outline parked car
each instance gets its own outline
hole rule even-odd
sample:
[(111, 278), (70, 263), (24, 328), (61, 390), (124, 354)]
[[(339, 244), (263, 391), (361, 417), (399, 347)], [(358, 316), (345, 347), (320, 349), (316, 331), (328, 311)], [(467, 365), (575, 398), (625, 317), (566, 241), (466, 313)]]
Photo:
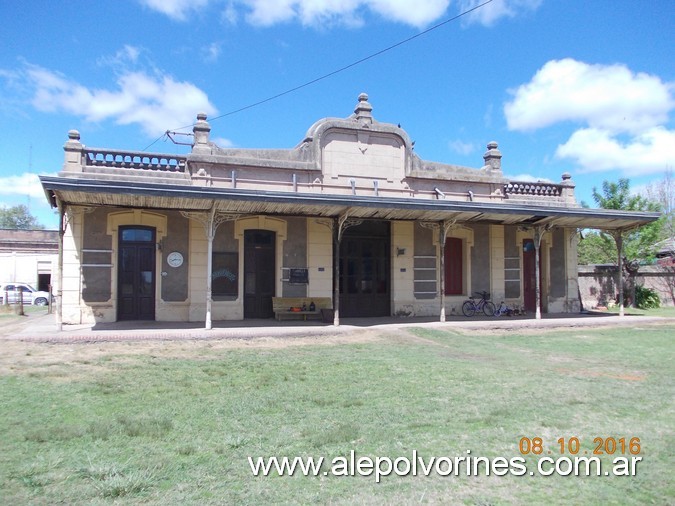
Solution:
[(48, 304), (49, 300), (49, 293), (44, 291), (40, 291), (26, 283), (16, 283), (10, 282), (0, 284), (0, 302), (4, 304), (4, 297), (7, 296), (8, 304), (13, 304), (19, 302), (19, 287), (22, 291), (23, 303), (27, 305), (33, 305), (44, 306)]

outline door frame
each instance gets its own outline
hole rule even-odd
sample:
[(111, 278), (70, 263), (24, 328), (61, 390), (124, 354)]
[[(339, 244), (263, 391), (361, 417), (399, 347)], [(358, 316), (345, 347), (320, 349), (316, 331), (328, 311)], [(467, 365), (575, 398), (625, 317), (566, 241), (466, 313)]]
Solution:
[[(283, 255), (284, 243), (287, 238), (287, 221), (279, 218), (261, 215), (238, 219), (234, 224), (234, 236), (238, 243), (238, 249), (240, 261), (238, 267), (239, 281), (237, 302), (242, 320), (244, 317), (244, 274), (245, 276), (244, 265), (245, 246), (244, 233), (247, 230), (254, 229), (271, 231), (276, 233), (275, 254), (275, 269), (276, 273), (275, 294), (283, 294), (283, 285), (281, 273), (284, 260)], [(215, 301), (213, 305), (224, 305), (228, 302), (221, 302)]]
[[(274, 231), (261, 229), (248, 229), (244, 231), (244, 237), (243, 273), (243, 281), (244, 285), (243, 300), (243, 308), (244, 318), (271, 318), (275, 315), (272, 310), (272, 302), (271, 298), (275, 297), (277, 294), (276, 280), (278, 271), (276, 263), (276, 234)], [(271, 236), (270, 247), (271, 252), (274, 259), (274, 266), (270, 274), (271, 278), (272, 290), (269, 303), (269, 314), (264, 316), (260, 315), (251, 316), (247, 316), (247, 295), (246, 291), (247, 275), (247, 265), (249, 258), (247, 247), (246, 238), (252, 234), (257, 234), (262, 233), (266, 235)], [(253, 297), (257, 306), (258, 303), (259, 289), (260, 278), (256, 277)], [(258, 272), (258, 260), (256, 257), (254, 269)]]
[[(359, 226), (352, 227), (346, 230), (339, 245), (340, 251), (338, 252), (339, 258), (343, 265), (340, 269), (340, 278), (334, 281), (336, 284), (345, 283), (344, 291), (338, 290), (340, 301), (340, 308), (341, 316), (348, 317), (364, 317), (369, 318), (385, 316), (391, 316), (392, 312), (393, 282), (394, 275), (392, 271), (394, 262), (392, 258), (392, 229), (391, 222), (387, 220), (371, 220), (369, 221), (381, 223), (387, 230), (386, 234), (375, 236), (371, 236), (363, 232), (359, 233)], [(365, 315), (359, 315), (349, 314), (349, 308), (351, 304), (346, 301), (351, 298), (347, 291), (348, 264), (349, 256), (342, 250), (347, 248), (348, 241), (355, 240), (357, 244), (361, 244), (365, 241), (371, 241), (376, 242), (384, 241), (383, 247), (384, 251), (384, 271), (387, 289), (385, 293), (379, 294), (382, 299), (383, 315), (378, 315), (369, 314)], [(370, 295), (359, 292), (353, 295), (354, 302), (360, 299), (368, 299), (377, 293)], [(359, 271), (363, 274), (363, 272), (359, 267)], [(386, 304), (384, 304), (384, 299), (386, 299)], [(363, 259), (362, 255), (358, 258)]]
[[(152, 321), (156, 320), (158, 274), (156, 249), (157, 239), (157, 231), (155, 227), (144, 225), (139, 225), (129, 224), (118, 227), (116, 262), (117, 260), (116, 293), (116, 317), (117, 321), (121, 321), (121, 307), (120, 300), (122, 296), (120, 289), (120, 272), (122, 251), (125, 244), (133, 245), (137, 247), (144, 246), (151, 249), (152, 254), (151, 258), (152, 272), (152, 287), (151, 285), (152, 314), (152, 318), (141, 318), (139, 313), (135, 315), (138, 317), (129, 319), (130, 321), (137, 320), (148, 320)], [(123, 241), (123, 235), (125, 230), (131, 230), (133, 229), (150, 231), (152, 236), (150, 241)], [(136, 301), (137, 294), (133, 297)]]
[[(110, 308), (105, 311), (110, 315), (111, 321), (117, 321), (118, 309), (118, 267), (119, 245), (119, 228), (126, 226), (147, 226), (155, 228), (155, 242), (159, 245), (167, 235), (167, 215), (139, 209), (134, 209), (107, 213), (106, 234), (110, 236), (112, 249), (111, 253), (112, 267), (110, 292), (111, 296), (106, 306)], [(155, 257), (155, 319), (163, 302), (161, 298), (161, 289), (162, 277), (157, 274), (162, 272), (162, 252), (158, 249)]]

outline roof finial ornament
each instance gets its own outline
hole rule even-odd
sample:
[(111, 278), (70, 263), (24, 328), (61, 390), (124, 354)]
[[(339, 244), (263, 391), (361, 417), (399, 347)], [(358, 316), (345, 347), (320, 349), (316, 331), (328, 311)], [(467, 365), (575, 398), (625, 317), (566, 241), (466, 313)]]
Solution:
[(208, 122), (206, 113), (201, 112), (197, 114), (197, 120), (193, 126), (194, 142), (192, 152), (210, 152), (211, 150), (209, 138), (211, 128)]
[(485, 163), (484, 167), (491, 171), (497, 171), (501, 172), (501, 161), (502, 155), (498, 148), (498, 143), (494, 141), (490, 141), (487, 145), (487, 150), (483, 156)]
[(363, 124), (373, 124), (372, 109), (372, 105), (368, 101), (368, 95), (365, 93), (361, 93), (358, 98), (359, 102), (356, 106), (354, 112), (356, 120), (359, 121)]

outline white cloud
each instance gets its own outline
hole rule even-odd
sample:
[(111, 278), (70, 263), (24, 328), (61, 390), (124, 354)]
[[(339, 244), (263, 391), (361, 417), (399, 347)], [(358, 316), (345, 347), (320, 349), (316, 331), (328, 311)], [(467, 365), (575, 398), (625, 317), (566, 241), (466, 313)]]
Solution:
[(198, 11), (209, 3), (209, 0), (139, 0), (142, 5), (166, 15), (174, 20), (183, 21), (187, 19), (187, 14), (191, 11)]
[[(27, 196), (31, 198), (35, 198), (39, 202), (47, 203), (43, 189), (41, 185), (37, 174), (33, 173), (23, 173), (23, 174), (4, 177), (0, 177), (0, 195)], [(56, 176), (56, 174), (42, 174), (45, 175)]]
[(417, 27), (422, 27), (441, 17), (447, 10), (450, 0), (420, 0), (414, 4), (407, 0), (238, 0), (248, 12), (246, 18), (251, 24), (265, 26), (296, 20), (307, 26), (314, 26), (328, 24), (341, 24), (349, 26), (361, 26), (363, 22), (362, 13), (367, 10), (385, 19)]
[(230, 148), (235, 147), (234, 143), (229, 139), (222, 137), (212, 137), (214, 138), (210, 138), (210, 141), (216, 145), (222, 148)]
[(212, 63), (217, 61), (221, 53), (221, 44), (217, 42), (214, 42), (210, 44), (201, 48), (202, 55), (204, 61), (208, 63)]
[(68, 79), (61, 74), (33, 65), (27, 65), (26, 75), (29, 83), (34, 90), (32, 102), (36, 109), (46, 112), (64, 112), (83, 117), (89, 121), (96, 122), (110, 120), (123, 125), (138, 124), (148, 136), (156, 136), (169, 129), (192, 123), (198, 112), (203, 112), (212, 115), (218, 112), (210, 102), (205, 92), (188, 82), (180, 82), (168, 75), (149, 75), (143, 72), (125, 72), (117, 78), (117, 88), (113, 90), (88, 88)]
[(628, 176), (661, 172), (666, 169), (675, 139), (675, 131), (668, 128), (669, 113), (675, 106), (673, 95), (674, 85), (664, 82), (657, 76), (633, 72), (624, 65), (592, 65), (571, 59), (549, 61), (537, 72), (530, 82), (522, 85), (513, 92), (513, 99), (505, 104), (504, 110), (509, 130), (530, 131), (565, 122), (576, 123), (580, 126), (565, 143), (557, 146), (556, 158), (571, 160), (586, 172), (617, 170)]
[(221, 20), (225, 23), (231, 25), (236, 25), (238, 21), (238, 13), (235, 6), (231, 0), (227, 5), (221, 14)]
[[(242, 10), (243, 16), (250, 24), (261, 26), (271, 26), (276, 24), (297, 21), (306, 26), (321, 26), (338, 24), (348, 26), (360, 26), (364, 24), (363, 14), (368, 11), (387, 20), (412, 26), (422, 28), (437, 20), (446, 13), (451, 0), (419, 0), (415, 2), (408, 0), (230, 0), (221, 12), (221, 20), (228, 24), (236, 24)], [(493, 0), (492, 2), (480, 7), (463, 18), (466, 23), (477, 23), (487, 26), (491, 26), (504, 17), (514, 17), (524, 12), (536, 10), (544, 0)], [(137, 0), (143, 5), (179, 21), (187, 21), (190, 11), (198, 12), (208, 7), (209, 3), (217, 3), (212, 0)], [(459, 13), (482, 5), (486, 0), (459, 0), (457, 4)]]
[[(442, 16), (450, 5), (450, 0), (419, 0), (413, 3), (408, 0), (235, 0), (228, 2), (222, 13), (222, 19), (229, 24), (235, 24), (239, 17), (239, 10), (246, 11), (245, 17), (248, 22), (255, 25), (266, 26), (298, 20), (305, 26), (318, 26), (326, 24), (340, 24), (350, 26), (359, 26), (363, 24), (362, 13), (367, 10), (390, 21), (398, 22), (417, 27), (423, 27)], [(184, 0), (139, 0), (143, 5), (166, 15), (176, 20), (185, 21), (190, 11), (198, 11), (207, 7), (209, 0), (200, 0), (188, 2)]]
[(457, 139), (449, 142), (448, 144), (450, 149), (457, 153), (465, 156), (474, 153), (478, 147), (475, 144)]
[[(488, 27), (492, 26), (503, 17), (508, 17), (512, 18), (524, 12), (536, 10), (541, 4), (543, 0), (495, 0), (467, 14), (464, 18), (467, 22), (481, 24)], [(459, 11), (463, 12), (476, 7), (485, 2), (485, 0), (459, 0), (458, 5)]]
[(127, 66), (129, 64), (136, 64), (142, 51), (142, 48), (126, 44), (112, 56), (101, 57), (96, 61), (101, 65), (111, 66), (115, 68)]
[(511, 181), (522, 182), (535, 182), (550, 183), (554, 183), (553, 181), (547, 178), (538, 177), (527, 173), (520, 173), (522, 174), (512, 175), (514, 176), (508, 175), (503, 176)]
[(608, 131), (591, 128), (576, 130), (565, 144), (558, 146), (556, 154), (559, 158), (565, 158), (573, 160), (588, 172), (619, 170), (626, 174), (635, 176), (664, 172), (672, 159), (672, 152), (675, 145), (675, 131), (669, 130), (663, 127), (654, 127), (622, 143)]
[(358, 12), (362, 0), (241, 0), (241, 2), (249, 12), (245, 17), (252, 25), (269, 26), (279, 23), (288, 22), (298, 19), (304, 26), (316, 26), (335, 23), (340, 23), (350, 26), (361, 25), (362, 21)]
[(414, 2), (407, 0), (372, 0), (365, 2), (371, 10), (379, 14), (386, 19), (407, 24), (418, 27), (423, 27), (440, 18), (446, 11), (450, 3), (450, 0), (425, 0)]
[(633, 73), (625, 65), (591, 65), (571, 59), (549, 61), (539, 70), (530, 82), (520, 86), (513, 92), (515, 98), (505, 104), (504, 109), (509, 129), (524, 131), (533, 130), (564, 121), (573, 121), (586, 123), (593, 128), (600, 128), (614, 132), (636, 132), (664, 123), (675, 103), (671, 95), (672, 86), (662, 82), (658, 77), (642, 73)]

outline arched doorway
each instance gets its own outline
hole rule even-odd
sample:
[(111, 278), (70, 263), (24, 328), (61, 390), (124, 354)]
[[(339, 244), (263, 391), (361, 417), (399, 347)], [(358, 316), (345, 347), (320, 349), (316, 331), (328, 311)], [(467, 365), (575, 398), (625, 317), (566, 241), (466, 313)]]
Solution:
[(117, 320), (155, 320), (155, 267), (156, 263), (155, 228), (151, 227), (132, 225), (119, 228), (119, 240), (118, 267), (117, 271), (118, 281), (117, 287), (118, 301)]

